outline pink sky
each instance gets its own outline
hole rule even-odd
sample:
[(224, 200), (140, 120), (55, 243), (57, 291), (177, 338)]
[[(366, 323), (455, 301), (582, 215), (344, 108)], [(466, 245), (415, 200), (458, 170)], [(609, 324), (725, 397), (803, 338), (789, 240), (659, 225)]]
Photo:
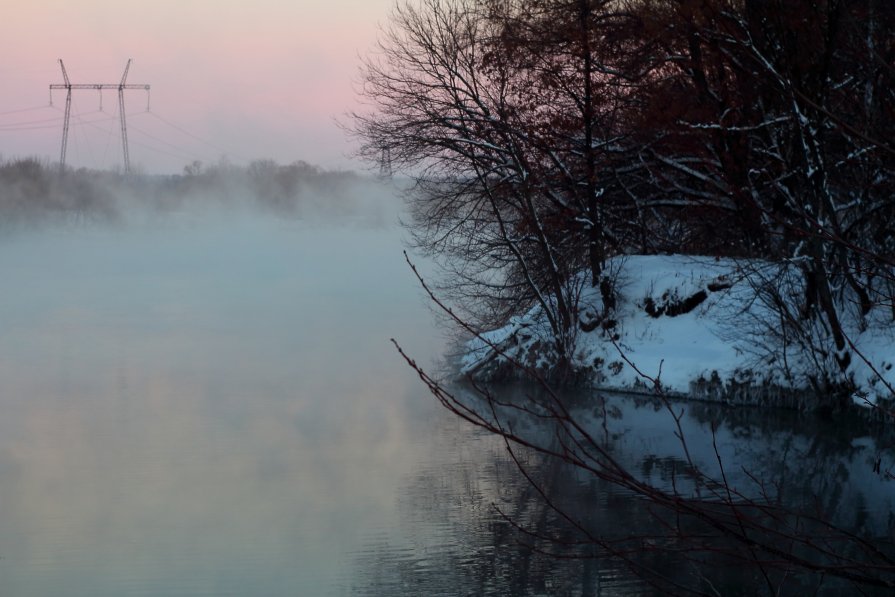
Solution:
[[(354, 105), (359, 56), (373, 47), (380, 23), (385, 23), (395, 0), (30, 0), (4, 6), (0, 26), (0, 154), (5, 158), (32, 156), (58, 161), (65, 92), (54, 92), (54, 108), (49, 107), (49, 84), (63, 82), (57, 59), (63, 58), (72, 83), (118, 83), (128, 58), (134, 59), (127, 82), (151, 84), (151, 113), (146, 113), (146, 94), (140, 90), (126, 93), (131, 162), (146, 172), (177, 173), (194, 158), (210, 164), (225, 156), (235, 164), (266, 157), (286, 164), (300, 159), (326, 167), (365, 167), (351, 157), (353, 146), (334, 122)], [(75, 91), (67, 160), (72, 167), (115, 168), (122, 162), (117, 116), (117, 92), (103, 92), (103, 112), (99, 112), (99, 92)]]

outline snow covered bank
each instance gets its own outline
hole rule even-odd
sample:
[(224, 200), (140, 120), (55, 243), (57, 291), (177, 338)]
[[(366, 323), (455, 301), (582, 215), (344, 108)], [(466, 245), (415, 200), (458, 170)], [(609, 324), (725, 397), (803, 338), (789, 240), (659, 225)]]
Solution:
[[(675, 255), (671, 256), (626, 256), (613, 259), (607, 269), (617, 273), (617, 308), (611, 321), (600, 320), (601, 302), (599, 291), (584, 284), (578, 308), (580, 325), (574, 346), (573, 369), (596, 387), (614, 390), (652, 392), (657, 383), (668, 394), (724, 402), (814, 408), (818, 406), (817, 387), (832, 383), (851, 392), (854, 403), (866, 406), (887, 404), (895, 400), (895, 328), (890, 313), (871, 313), (869, 317), (851, 322), (847, 332), (854, 348), (850, 363), (844, 373), (835, 365), (833, 345), (822, 329), (808, 329), (802, 337), (793, 337), (780, 312), (764, 291), (770, 288), (784, 297), (798, 297), (798, 277), (782, 266), (762, 262)], [(523, 316), (513, 318), (506, 326), (485, 333), (467, 343), (460, 372), (484, 379), (519, 374), (511, 359), (542, 371), (552, 365), (551, 333), (538, 307)]]

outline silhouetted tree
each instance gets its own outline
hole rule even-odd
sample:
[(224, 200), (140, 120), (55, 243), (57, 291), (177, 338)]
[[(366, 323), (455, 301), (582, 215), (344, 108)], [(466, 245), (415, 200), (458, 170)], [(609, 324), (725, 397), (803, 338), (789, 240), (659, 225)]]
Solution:
[[(505, 439), (512, 454), (519, 445), (628, 490), (662, 513), (656, 516), (676, 549), (715, 554), (753, 566), (773, 595), (790, 572), (835, 576), (860, 587), (895, 588), (895, 564), (890, 547), (834, 526), (823, 514), (788, 507), (756, 478), (757, 494), (730, 486), (719, 455), (720, 474), (708, 474), (687, 456), (690, 480), (706, 492), (699, 495), (651, 486), (626, 469), (528, 362), (520, 362), (481, 335), (483, 327), (525, 314), (544, 317), (554, 337), (548, 356), (562, 372), (567, 366), (580, 322), (577, 299), (582, 283), (601, 287), (604, 321), (611, 314), (614, 289), (604, 270), (607, 257), (634, 250), (709, 253), (762, 260), (781, 273), (768, 279), (752, 275), (756, 296), (778, 311), (766, 325), (788, 343), (795, 336), (817, 366), (816, 387), (831, 408), (843, 408), (849, 395), (848, 367), (858, 353), (849, 335), (893, 302), (894, 137), (895, 5), (877, 0), (531, 0), (426, 0), (399, 5), (377, 51), (364, 65), (363, 93), (372, 110), (355, 115), (355, 129), (370, 160), (390, 154), (392, 165), (414, 175), (417, 184), (411, 197), (417, 243), (441, 260), (449, 275), (444, 287), (458, 304), (449, 306), (431, 289), (432, 298), (459, 327), (483, 340), (541, 390), (506, 401), (482, 386), (474, 386), (471, 401), (428, 375), (407, 358), (434, 395), (453, 413)], [(551, 442), (536, 442), (507, 413), (522, 413), (552, 426)], [(619, 547), (580, 527), (582, 542), (610, 551)], [(644, 375), (675, 422), (681, 421), (656, 380)], [(692, 587), (670, 584), (664, 589), (687, 593)], [(687, 439), (678, 426), (678, 439), (687, 454)]]

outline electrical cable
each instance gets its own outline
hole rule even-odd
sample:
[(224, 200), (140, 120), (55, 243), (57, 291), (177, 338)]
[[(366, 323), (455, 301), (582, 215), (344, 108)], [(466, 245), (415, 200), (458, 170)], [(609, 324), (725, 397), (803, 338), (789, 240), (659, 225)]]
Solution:
[(149, 138), (159, 142), (170, 147), (175, 150), (179, 151), (181, 148), (177, 145), (164, 140), (149, 133), (137, 127), (130, 125), (129, 129), (130, 128)]
[(230, 151), (203, 138), (190, 132), (183, 127), (160, 116), (157, 112), (151, 111), (148, 114), (170, 127), (185, 135), (190, 137), (223, 154), (230, 155), (240, 160), (249, 161), (246, 157)]
[[(101, 153), (104, 162), (109, 155), (113, 136), (116, 136), (114, 127), (102, 127), (101, 124), (116, 121), (121, 117), (117, 114), (113, 115), (103, 109), (102, 102), (102, 93), (100, 90), (100, 109), (82, 113), (78, 111), (73, 97), (70, 114), (71, 140), (75, 155), (82, 155), (90, 159), (94, 158), (89, 139), (84, 130), (87, 126), (101, 131), (105, 137), (104, 148)], [(53, 110), (61, 115), (48, 118), (34, 119), (15, 122), (0, 123), (0, 133), (11, 133), (59, 128), (60, 122), (64, 121), (64, 110), (52, 104), (29, 107), (0, 112), (0, 117), (26, 113), (42, 110)], [(195, 155), (189, 155), (181, 150), (180, 146), (137, 127), (129, 126), (146, 139), (136, 144), (144, 148), (181, 160), (192, 161), (198, 159)], [(146, 114), (159, 121), (165, 126), (214, 150), (241, 160), (248, 160), (192, 132), (185, 127), (150, 110), (147, 96), (147, 110), (125, 115), (130, 117)], [(170, 149), (163, 149), (145, 142), (147, 138)], [(102, 114), (101, 118), (91, 118), (93, 114)], [(117, 137), (120, 142), (120, 130)]]
[[(11, 126), (7, 127), (0, 125), (0, 132), (13, 132), (35, 130), (41, 130), (58, 128), (58, 122), (64, 119), (60, 118), (56, 120), (57, 124), (38, 125), (32, 126), (15, 127)], [(91, 120), (82, 120), (81, 123), (86, 124), (104, 122), (117, 119), (114, 117), (107, 117)]]
[[(76, 144), (76, 156), (80, 153), (77, 149), (77, 134), (83, 137), (84, 152), (85, 157), (92, 163), (95, 161), (93, 157), (87, 135), (85, 133), (80, 127), (77, 126), (72, 128), (73, 138)], [(86, 125), (77, 109), (77, 106), (73, 98), (72, 103), (72, 109), (71, 114), (76, 123), (80, 123), (82, 125)]]
[(3, 116), (11, 114), (16, 114), (25, 112), (38, 110), (52, 107), (45, 104), (45, 105), (27, 108), (25, 108), (0, 112), (0, 116)]
[(196, 156), (190, 156), (180, 153), (176, 153), (147, 144), (139, 140), (131, 139), (134, 144), (145, 149), (169, 156), (188, 163), (195, 160)]
[[(127, 129), (132, 130), (145, 137), (170, 148), (170, 150), (164, 150), (152, 145), (144, 143), (136, 142), (140, 146), (165, 155), (189, 162), (199, 159), (195, 154), (191, 155), (182, 151), (182, 146), (175, 144), (157, 136), (139, 127), (134, 126), (132, 119)], [(128, 114), (129, 118), (138, 117), (144, 114), (151, 114), (151, 112), (144, 111), (132, 114)]]
[(51, 122), (57, 122), (62, 120), (63, 118), (59, 116), (55, 116), (55, 117), (37, 120), (10, 123), (0, 124), (0, 129), (15, 128), (37, 124), (41, 124)]
[(111, 147), (112, 141), (113, 136), (115, 135), (115, 130), (113, 126), (108, 129), (106, 140), (105, 147), (103, 151), (102, 162), (100, 163), (107, 163), (107, 159), (109, 158), (109, 152)]

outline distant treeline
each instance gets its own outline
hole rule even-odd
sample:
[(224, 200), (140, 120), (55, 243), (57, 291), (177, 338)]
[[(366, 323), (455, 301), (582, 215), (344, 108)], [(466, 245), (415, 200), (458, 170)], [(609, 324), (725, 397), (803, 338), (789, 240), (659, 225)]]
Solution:
[(59, 171), (58, 166), (36, 158), (17, 158), (0, 162), (0, 219), (5, 225), (59, 219), (85, 219), (114, 220), (120, 218), (125, 208), (135, 206), (166, 211), (179, 209), (193, 202), (256, 204), (260, 207), (284, 214), (298, 214), (306, 204), (330, 212), (340, 212), (349, 207), (353, 197), (351, 189), (363, 181), (363, 177), (351, 171), (331, 171), (300, 161), (287, 165), (281, 165), (272, 160), (256, 160), (245, 166), (237, 166), (224, 161), (207, 166), (198, 161), (187, 165), (180, 175), (125, 175), (112, 171), (104, 171), (81, 168)]

